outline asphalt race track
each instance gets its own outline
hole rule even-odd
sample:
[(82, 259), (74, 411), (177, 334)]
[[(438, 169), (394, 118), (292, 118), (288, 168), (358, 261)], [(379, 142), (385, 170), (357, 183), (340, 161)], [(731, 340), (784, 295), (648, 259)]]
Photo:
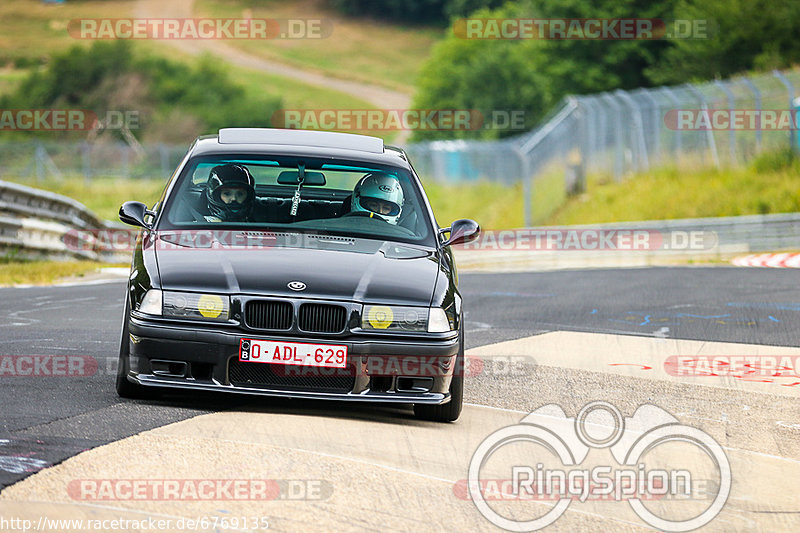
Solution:
[[(472, 371), (467, 372), (465, 411), (456, 423), (445, 425), (416, 421), (409, 408), (171, 393), (156, 401), (121, 401), (113, 390), (124, 283), (0, 289), (0, 516), (98, 518), (159, 516), (168, 519), (258, 515), (266, 523), (219, 530), (259, 531), (267, 522), (273, 530), (500, 530), (481, 515), (462, 490), (471, 458), (481, 441), (499, 428), (518, 423), (527, 413), (547, 404), (557, 404), (572, 418), (590, 401), (610, 402), (629, 418), (643, 403), (660, 407), (685, 425), (702, 430), (721, 445), (731, 463), (732, 488), (721, 513), (702, 529), (714, 531), (800, 531), (800, 499), (797, 494), (800, 465), (800, 376), (790, 369), (748, 380), (717, 375), (687, 377), (670, 374), (663, 360), (672, 356), (800, 356), (800, 286), (794, 269), (710, 267), (679, 267), (460, 275), (465, 303), (467, 346)], [(301, 481), (317, 490), (294, 491), (299, 497), (266, 502), (218, 501), (90, 501), (70, 489), (80, 479), (245, 479), (253, 476), (277, 480), (282, 492)], [(587, 501), (574, 504), (548, 529), (557, 531), (652, 530), (626, 503)], [(49, 376), (44, 358), (85, 355), (83, 375)], [(36, 376), (10, 376), (1, 363), (10, 356), (41, 356), (42, 371)], [(531, 509), (501, 512), (507, 502), (498, 503), (498, 512), (514, 517)], [(602, 449), (588, 455), (594, 461)]]

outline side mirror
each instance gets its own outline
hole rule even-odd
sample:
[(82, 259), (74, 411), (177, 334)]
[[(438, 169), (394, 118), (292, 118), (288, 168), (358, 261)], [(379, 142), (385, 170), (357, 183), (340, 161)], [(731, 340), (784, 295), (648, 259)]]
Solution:
[(443, 244), (443, 246), (449, 246), (457, 244), (466, 243), (470, 242), (478, 238), (481, 229), (479, 225), (476, 221), (469, 219), (460, 219), (453, 222), (451, 226), (452, 227), (440, 229), (440, 233), (450, 232), (450, 237)]
[(150, 228), (150, 224), (145, 221), (145, 216), (151, 214), (146, 205), (140, 202), (134, 201), (129, 201), (122, 204), (119, 211), (119, 218), (124, 223), (145, 228)]

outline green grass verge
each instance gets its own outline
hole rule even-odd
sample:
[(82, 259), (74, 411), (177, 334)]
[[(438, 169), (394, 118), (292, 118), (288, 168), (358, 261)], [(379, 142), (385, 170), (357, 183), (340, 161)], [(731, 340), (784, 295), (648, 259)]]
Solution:
[(99, 263), (92, 261), (20, 261), (0, 256), (0, 286), (5, 286), (21, 284), (45, 285), (54, 283), (64, 278), (80, 278), (97, 271), (103, 267), (120, 267), (129, 265)]
[[(131, 0), (73, 0), (61, 5), (49, 5), (34, 0), (4, 0), (0, 4), (0, 25), (7, 30), (0, 34), (0, 94), (11, 93), (29, 72), (53, 53), (75, 45), (90, 46), (93, 41), (75, 39), (68, 34), (67, 25), (70, 20), (84, 18), (125, 18), (133, 16), (135, 2)], [(367, 109), (374, 107), (362, 100), (338, 91), (310, 85), (292, 79), (234, 65), (228, 63), (227, 67), (238, 83), (244, 86), (250, 95), (260, 97), (281, 97), (285, 108)], [(159, 56), (194, 65), (200, 58), (159, 42), (142, 40), (132, 42), (137, 53)], [(228, 9), (227, 17), (241, 17), (241, 11)], [(264, 117), (264, 126), (269, 126), (271, 117)]]
[(323, 0), (314, 0), (303, 2), (270, 2), (256, 3), (249, 0), (198, 0), (195, 4), (195, 16), (212, 17), (234, 17), (251, 16), (255, 18), (282, 19), (321, 20), (323, 28), (330, 28), (330, 36), (318, 39), (231, 40), (229, 44), (253, 55), (324, 73), (328, 75), (383, 86), (411, 94), (421, 66), (429, 55), (433, 45), (445, 35), (440, 28), (408, 27), (375, 20), (347, 18), (328, 8)]
[[(364, 109), (375, 108), (365, 101), (339, 91), (310, 85), (285, 77), (254, 69), (242, 67), (228, 63), (226, 67), (233, 75), (237, 83), (243, 86), (250, 96), (257, 97), (280, 97), (283, 101), (283, 107), (289, 109), (321, 108), (342, 109)], [(140, 42), (136, 43), (142, 53), (156, 56), (164, 56), (165, 46), (156, 42)], [(172, 60), (177, 60), (194, 66), (201, 58), (170, 47), (168, 57)], [(271, 117), (265, 117), (264, 126), (269, 126)]]
[(486, 182), (476, 184), (458, 185), (431, 183), (425, 183), (424, 188), (433, 208), (434, 213), (440, 226), (447, 226), (456, 219), (463, 218), (470, 218), (476, 220), (484, 229), (496, 229), (518, 227), (523, 226), (523, 190), (521, 184), (510, 186)]
[(747, 168), (735, 169), (707, 169), (684, 171), (673, 168), (657, 170), (632, 177), (618, 183), (590, 178), (587, 193), (570, 199), (548, 219), (548, 224), (579, 224), (645, 220), (710, 217), (795, 212), (800, 211), (800, 164), (795, 162), (782, 166), (781, 161), (769, 162), (783, 156), (767, 154)]
[(150, 207), (158, 200), (166, 184), (165, 180), (95, 178), (88, 180), (81, 178), (66, 178), (59, 180), (53, 180), (39, 181), (22, 179), (4, 178), (4, 180), (50, 191), (70, 197), (82, 203), (102, 219), (118, 221), (118, 213), (120, 205), (124, 202), (130, 200), (142, 201)]
[(8, 67), (10, 68), (0, 68), (0, 94), (12, 93), (19, 85), (27, 74), (28, 71), (24, 69), (16, 69)]
[[(28, 62), (46, 59), (50, 54), (81, 42), (69, 35), (67, 30), (69, 21), (74, 19), (129, 18), (133, 16), (135, 0), (73, 0), (60, 4), (47, 4), (38, 0), (3, 0), (0, 4), (0, 26), (3, 30), (0, 34), (0, 64), (10, 61), (15, 62)], [(82, 41), (88, 45), (91, 41)]]
[[(488, 182), (481, 182), (466, 184), (456, 184), (426, 183), (423, 177), (424, 188), (440, 225), (445, 226), (459, 218), (470, 218), (479, 222), (483, 229), (501, 229), (524, 227), (524, 189), (522, 183), (510, 185)], [(563, 177), (555, 172), (539, 177), (531, 186), (531, 217), (533, 224), (540, 224), (547, 220), (557, 208), (566, 198), (563, 185)]]

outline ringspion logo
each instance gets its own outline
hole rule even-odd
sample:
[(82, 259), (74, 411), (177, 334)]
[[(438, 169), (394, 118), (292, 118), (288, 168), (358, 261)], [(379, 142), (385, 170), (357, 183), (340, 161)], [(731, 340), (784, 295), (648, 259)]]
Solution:
[[(616, 407), (606, 401), (595, 401), (584, 406), (575, 417), (567, 417), (563, 409), (555, 403), (543, 406), (524, 417), (520, 422), (492, 432), (477, 448), (469, 464), (467, 486), (469, 496), (480, 513), (495, 526), (511, 531), (536, 531), (554, 523), (572, 503), (600, 499), (624, 502), (647, 524), (660, 530), (675, 532), (691, 531), (707, 524), (717, 516), (727, 502), (732, 483), (730, 463), (723, 449), (711, 436), (699, 429), (681, 424), (678, 419), (659, 407), (649, 404), (639, 406), (631, 417), (624, 417)], [(615, 462), (590, 462), (589, 451), (608, 448)], [(517, 507), (490, 506), (488, 501), (506, 500), (517, 503)], [(543, 500), (555, 500), (554, 506), (544, 506), (537, 503)], [(660, 506), (645, 506), (643, 501), (660, 501)], [(525, 507), (525, 502), (537, 504)]]

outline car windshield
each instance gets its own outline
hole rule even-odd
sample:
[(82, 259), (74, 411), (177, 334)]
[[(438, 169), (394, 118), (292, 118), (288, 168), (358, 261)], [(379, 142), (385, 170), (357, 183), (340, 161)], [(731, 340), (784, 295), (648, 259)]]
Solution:
[(408, 171), (401, 168), (357, 162), (337, 161), (292, 157), (258, 158), (248, 155), (239, 157), (227, 156), (202, 156), (189, 161), (168, 198), (159, 222), (158, 230), (213, 228), (310, 232), (401, 241), (431, 245), (432, 231), (419, 188)]

